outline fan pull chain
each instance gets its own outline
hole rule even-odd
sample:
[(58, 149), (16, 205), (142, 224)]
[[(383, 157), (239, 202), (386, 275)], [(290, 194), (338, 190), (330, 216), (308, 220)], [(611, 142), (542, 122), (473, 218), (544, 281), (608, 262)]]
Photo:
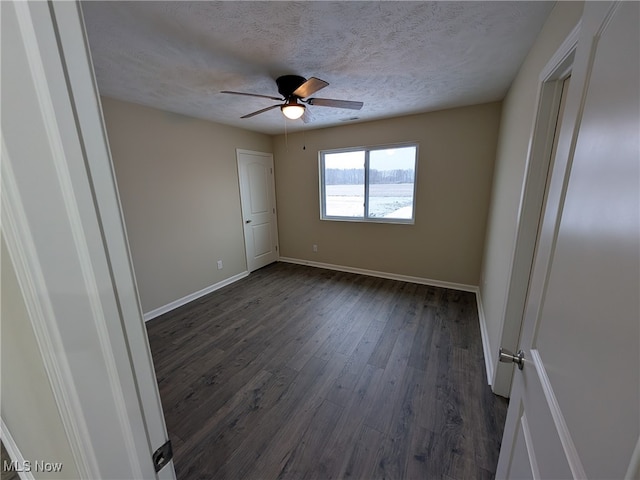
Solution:
[(286, 117), (284, 121), (285, 137), (285, 149), (288, 153), (288, 139), (287, 126), (287, 122)]

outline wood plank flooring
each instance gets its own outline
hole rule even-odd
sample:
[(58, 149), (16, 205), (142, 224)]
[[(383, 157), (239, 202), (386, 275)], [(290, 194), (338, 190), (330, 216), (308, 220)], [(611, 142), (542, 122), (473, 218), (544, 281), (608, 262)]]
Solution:
[(246, 278), (147, 323), (150, 342), (169, 434), (174, 448), (175, 467), (178, 479), (481, 479), (494, 477), (508, 402), (492, 394), (486, 380), (475, 297), (469, 293), (278, 262), (257, 271)]

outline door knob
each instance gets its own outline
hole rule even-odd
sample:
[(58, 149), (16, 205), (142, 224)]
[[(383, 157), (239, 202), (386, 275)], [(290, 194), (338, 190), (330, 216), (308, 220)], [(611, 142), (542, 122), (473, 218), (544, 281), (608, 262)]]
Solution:
[(501, 347), (499, 351), (499, 361), (506, 363), (516, 363), (521, 371), (524, 366), (524, 352), (520, 349), (515, 355), (510, 351)]
[(252, 220), (250, 219), (248, 220), (246, 220), (245, 223), (248, 224), (252, 222)]

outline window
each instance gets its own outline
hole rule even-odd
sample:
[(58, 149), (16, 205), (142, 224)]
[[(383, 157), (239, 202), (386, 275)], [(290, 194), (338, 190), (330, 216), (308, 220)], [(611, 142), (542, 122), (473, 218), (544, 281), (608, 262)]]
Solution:
[(320, 166), (321, 219), (329, 220), (385, 222), (390, 223), (414, 223), (415, 201), (415, 176), (417, 164), (417, 144), (375, 147), (320, 151)]

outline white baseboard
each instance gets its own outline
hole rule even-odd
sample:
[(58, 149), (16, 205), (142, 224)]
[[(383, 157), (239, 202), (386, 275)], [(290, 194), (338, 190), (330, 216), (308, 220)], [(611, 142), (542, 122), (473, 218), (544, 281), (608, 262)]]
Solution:
[(181, 298), (163, 306), (146, 313), (144, 313), (143, 318), (145, 322), (164, 314), (212, 292), (231, 284), (248, 276), (250, 272), (244, 271), (217, 283)]
[(490, 347), (489, 338), (482, 300), (479, 288), (476, 288), (476, 296), (480, 329), (482, 341), (485, 364), (488, 384), (492, 385), (494, 370), (493, 356)]
[(477, 290), (477, 286), (456, 283), (411, 276), (370, 270), (352, 267), (324, 263), (286, 257), (280, 257), (279, 261), (283, 262), (310, 266), (314, 267), (340, 271), (377, 277), (395, 280), (444, 288), (475, 293)]
[[(3, 419), (0, 419), (0, 431), (1, 439), (12, 461), (17, 462), (18, 465), (25, 465), (25, 459), (22, 455), (8, 429)], [(32, 472), (22, 471), (18, 471), (17, 473), (21, 480), (35, 480)], [(4, 465), (0, 465), (0, 469), (4, 468)]]

